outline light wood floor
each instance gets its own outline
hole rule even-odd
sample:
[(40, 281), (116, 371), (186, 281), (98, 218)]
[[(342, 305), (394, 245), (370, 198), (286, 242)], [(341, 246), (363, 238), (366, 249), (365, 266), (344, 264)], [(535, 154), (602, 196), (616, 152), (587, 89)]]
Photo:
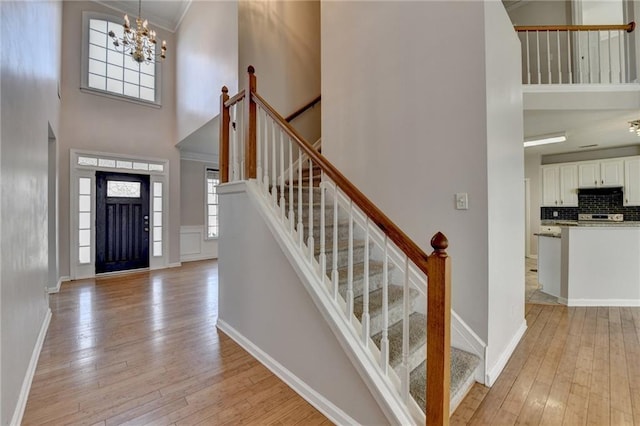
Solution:
[(469, 424), (504, 425), (522, 424), (569, 425), (640, 425), (640, 308), (568, 308), (562, 305), (540, 305), (526, 304), (527, 331), (498, 380), (490, 389), (476, 383), (451, 418), (453, 425)]
[(317, 425), (331, 424), (328, 420), (230, 339), (216, 329), (218, 294), (216, 261), (188, 263), (179, 268), (130, 275), (114, 278), (78, 281), (64, 284), (60, 293), (49, 297), (53, 315), (29, 396), (23, 421), (24, 425), (105, 425), (128, 424), (178, 425), (187, 424), (222, 425), (256, 424)]

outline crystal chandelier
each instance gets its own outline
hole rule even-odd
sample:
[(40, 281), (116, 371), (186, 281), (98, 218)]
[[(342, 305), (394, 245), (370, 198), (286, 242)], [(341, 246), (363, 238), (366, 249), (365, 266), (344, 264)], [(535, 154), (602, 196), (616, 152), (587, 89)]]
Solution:
[(629, 132), (635, 132), (639, 137), (640, 135), (640, 120), (629, 121)]
[(130, 25), (128, 15), (124, 15), (123, 33), (123, 37), (118, 37), (113, 31), (109, 31), (108, 35), (113, 39), (113, 43), (116, 48), (121, 48), (125, 53), (129, 53), (135, 62), (148, 64), (160, 60), (165, 59), (166, 51), (166, 40), (163, 40), (160, 53), (156, 53), (156, 31), (148, 29), (148, 21), (141, 18), (141, 0), (139, 0), (139, 4), (138, 15), (136, 19), (136, 27), (132, 29)]

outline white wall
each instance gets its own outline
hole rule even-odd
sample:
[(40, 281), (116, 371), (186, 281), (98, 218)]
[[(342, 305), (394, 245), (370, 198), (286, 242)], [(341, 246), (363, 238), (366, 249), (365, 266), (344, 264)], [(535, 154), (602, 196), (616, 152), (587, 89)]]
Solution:
[[(111, 14), (121, 20), (121, 14), (94, 2), (66, 1), (63, 7), (62, 92), (61, 131), (59, 136), (60, 230), (60, 272), (63, 277), (69, 274), (69, 149), (77, 149), (169, 159), (169, 263), (179, 262), (180, 196), (180, 157), (176, 145), (175, 68), (175, 48), (170, 49), (162, 66), (162, 107), (158, 109), (152, 107), (83, 92), (79, 90), (81, 79), (82, 11), (93, 11)], [(150, 24), (156, 30), (159, 39), (166, 39), (169, 46), (175, 46), (174, 35)]]
[(486, 94), (488, 197), (488, 287), (488, 336), (486, 360), (487, 371), (494, 376), (489, 378), (489, 385), (501, 370), (514, 348), (510, 346), (515, 336), (518, 340), (526, 325), (524, 321), (524, 258), (525, 218), (523, 185), (524, 179), (523, 114), (522, 87), (520, 77), (520, 44), (502, 4), (494, 1), (484, 1), (484, 26), (486, 61)]
[[(231, 327), (240, 336), (275, 360), (297, 378), (360, 424), (371, 425), (389, 423), (313, 301), (257, 209), (256, 202), (243, 190), (244, 184), (225, 185), (234, 192), (221, 195), (221, 246), (219, 262), (219, 322)], [(343, 420), (341, 424), (352, 424)]]
[[(452, 261), (452, 307), (483, 340), (487, 339), (488, 256), (487, 243), (487, 145), (484, 23), (482, 2), (322, 2), (322, 75), (323, 153), (426, 252), (431, 252), (429, 241), (434, 233), (441, 231), (449, 238)], [(454, 210), (454, 195), (458, 192), (468, 192), (470, 210)], [(454, 26), (466, 31), (451, 31)]]
[(535, 0), (537, 1), (522, 2), (522, 6), (514, 7), (509, 9), (508, 13), (513, 25), (523, 26), (528, 25), (568, 25), (572, 23), (571, 8), (571, 0)]
[[(242, 89), (247, 83), (247, 67), (252, 64), (256, 70), (258, 92), (280, 113), (285, 117), (320, 94), (320, 1), (279, 1), (239, 0), (239, 19), (238, 27), (239, 35), (239, 85)], [(315, 110), (316, 117), (308, 122), (303, 118), (293, 123), (303, 136), (314, 142), (320, 135), (320, 122), (319, 111)]]
[[(29, 364), (37, 344), (38, 336), (47, 317), (48, 299), (44, 289), (47, 283), (48, 265), (48, 163), (49, 124), (54, 134), (59, 135), (59, 113), (60, 103), (57, 96), (57, 87), (60, 75), (61, 2), (36, 2), (0, 2), (1, 75), (0, 208), (1, 249), (0, 254), (0, 318), (1, 378), (0, 424), (9, 425), (20, 403), (25, 403), (26, 394), (20, 395), (25, 379), (29, 377)], [(25, 24), (36, 30), (25, 32)]]
[(231, 94), (237, 93), (238, 89), (237, 71), (238, 67), (238, 0), (231, 1), (192, 1), (176, 33), (176, 47), (169, 52), (176, 56), (177, 64), (176, 99), (177, 103), (177, 138), (179, 142), (219, 114), (221, 87), (226, 84)]
[(538, 251), (538, 238), (532, 234), (539, 232), (540, 226), (540, 219), (541, 215), (540, 211), (541, 203), (541, 180), (540, 173), (541, 157), (539, 153), (529, 153), (524, 156), (524, 169), (525, 177), (530, 179), (530, 219), (531, 223), (530, 230), (530, 255), (537, 255)]
[(199, 260), (218, 257), (218, 240), (205, 240), (206, 233), (205, 204), (205, 171), (207, 167), (218, 168), (214, 164), (197, 161), (183, 160), (181, 162), (181, 211), (180, 254), (181, 261)]

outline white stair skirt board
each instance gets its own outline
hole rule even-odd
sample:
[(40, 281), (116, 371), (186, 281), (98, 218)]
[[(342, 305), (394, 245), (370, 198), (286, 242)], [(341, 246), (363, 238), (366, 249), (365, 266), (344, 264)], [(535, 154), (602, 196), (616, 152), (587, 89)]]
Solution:
[[(451, 346), (458, 348), (475, 355), (481, 360), (475, 374), (475, 380), (481, 384), (485, 384), (485, 370), (486, 348), (486, 344), (452, 309), (451, 314)], [(450, 407), (454, 407), (453, 400)]]
[(525, 332), (528, 326), (524, 320), (520, 327), (498, 359), (498, 360), (491, 370), (488, 370), (486, 365), (485, 368), (488, 372), (485, 379), (485, 385), (491, 387), (506, 365)]
[(313, 389), (278, 362), (222, 320), (218, 319), (217, 324), (217, 328), (221, 330), (266, 367), (308, 402), (335, 424), (342, 425), (356, 425), (357, 422)]
[(371, 353), (360, 345), (360, 336), (355, 334), (352, 329), (342, 318), (342, 312), (321, 287), (323, 284), (318, 282), (315, 271), (311, 269), (299, 253), (297, 245), (281, 232), (278, 218), (273, 215), (271, 208), (264, 199), (255, 181), (238, 181), (224, 184), (218, 187), (219, 195), (238, 193), (246, 193), (259, 214), (264, 220), (267, 226), (316, 306), (347, 356), (365, 383), (381, 409), (385, 414), (390, 423), (406, 425), (415, 423), (401, 400), (386, 378), (382, 376)]
[(52, 311), (48, 308), (46, 313), (37, 339), (32, 354), (23, 382), (21, 389), (10, 425), (19, 425), (21, 424), (30, 390), (42, 348), (50, 322), (52, 315)]

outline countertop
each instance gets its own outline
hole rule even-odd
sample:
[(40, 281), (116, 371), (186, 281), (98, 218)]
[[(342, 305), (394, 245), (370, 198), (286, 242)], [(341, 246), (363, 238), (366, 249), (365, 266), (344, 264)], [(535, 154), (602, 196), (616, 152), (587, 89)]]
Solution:
[(563, 220), (559, 221), (549, 220), (542, 220), (541, 223), (542, 226), (549, 226), (572, 227), (603, 227), (622, 228), (626, 227), (635, 228), (640, 227), (640, 221), (609, 222), (587, 222), (569, 221)]

